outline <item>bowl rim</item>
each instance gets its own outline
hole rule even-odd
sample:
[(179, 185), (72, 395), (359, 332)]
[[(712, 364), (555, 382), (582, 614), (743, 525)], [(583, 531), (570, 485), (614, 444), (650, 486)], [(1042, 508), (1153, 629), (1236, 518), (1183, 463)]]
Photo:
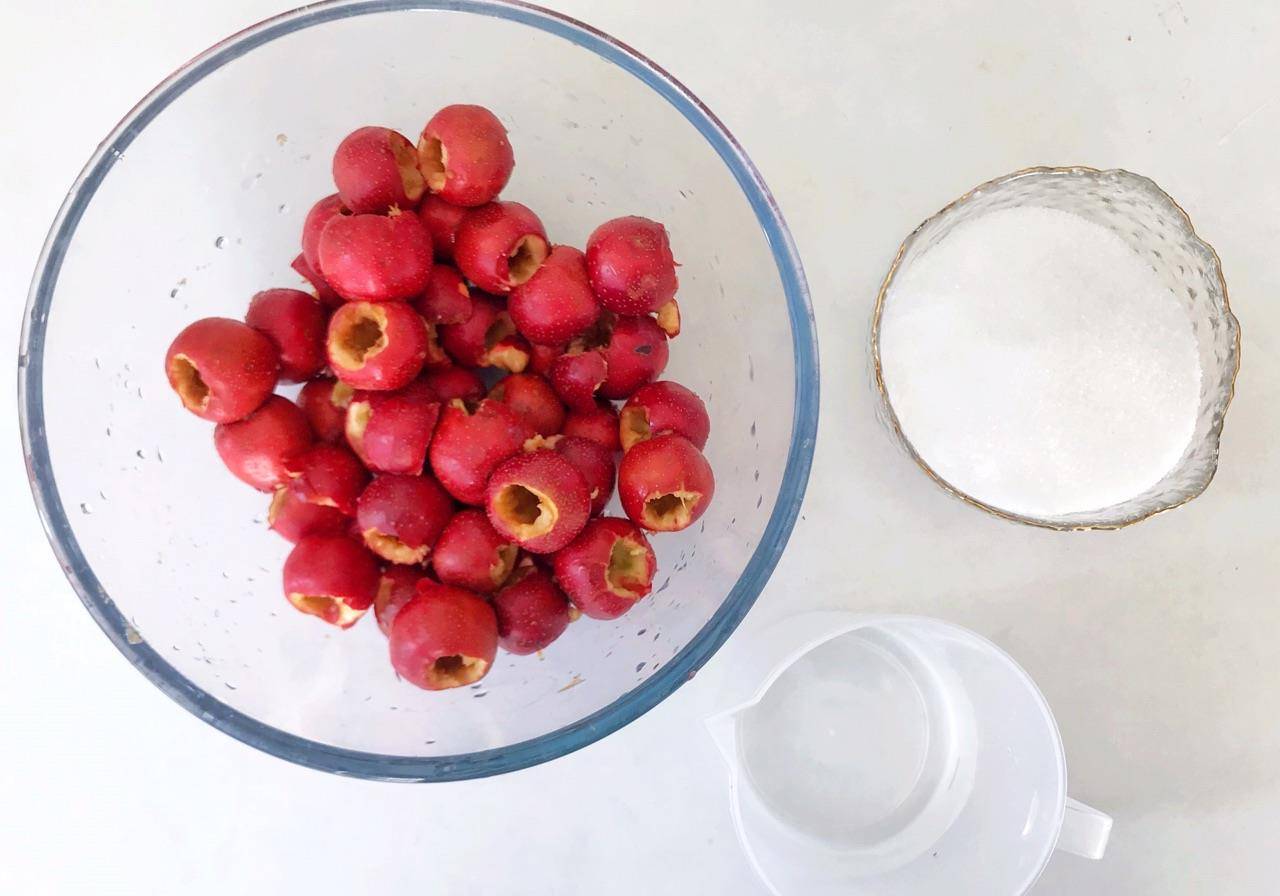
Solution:
[[(962, 502), (1000, 519), (1033, 527), (1066, 532), (1120, 530), (1183, 506), (1203, 494), (1216, 475), (1222, 433), (1227, 413), (1234, 399), (1241, 362), (1241, 326), (1232, 308), (1220, 257), (1214, 247), (1198, 233), (1188, 212), (1152, 179), (1124, 168), (1099, 168), (1083, 165), (1055, 166), (1039, 165), (1016, 170), (980, 183), (951, 201), (918, 224), (901, 243), (880, 285), (873, 310), (870, 340), (874, 384), (887, 425), (914, 463), (940, 488)], [(956, 486), (937, 473), (919, 453), (904, 431), (892, 403), (883, 371), (880, 343), (881, 330), (887, 298), (906, 254), (927, 228), (979, 196), (1017, 180), (1042, 177), (1087, 177), (1131, 178), (1172, 209), (1186, 237), (1206, 254), (1222, 299), (1221, 314), (1232, 335), (1232, 366), (1223, 406), (1205, 440), (1213, 451), (1213, 465), (1190, 492), (1144, 510), (1136, 511), (1114, 521), (1095, 517), (1112, 507), (1123, 506), (1134, 498), (1109, 507), (1052, 517), (1038, 517), (1010, 511), (981, 500)]]
[[(796, 521), (808, 481), (816, 439), (820, 384), (816, 327), (806, 280), (794, 242), (773, 196), (735, 137), (692, 92), (659, 66), (629, 46), (574, 18), (517, 0), (329, 0), (276, 15), (229, 36), (178, 68), (137, 103), (105, 138), (75, 180), (55, 218), (38, 259), (25, 310), (18, 357), (18, 389), (20, 428), (28, 476), (38, 511), (56, 557), (86, 609), (121, 653), (165, 694), (210, 725), (250, 746), (297, 764), (345, 776), (394, 781), (448, 781), (483, 777), (528, 767), (579, 750), (642, 716), (688, 680), (720, 647), (751, 608), (774, 570)], [(795, 370), (794, 406), (791, 441), (776, 503), (756, 549), (719, 609), (674, 658), (643, 682), (595, 712), (557, 730), (507, 746), (464, 754), (433, 757), (387, 755), (335, 747), (277, 729), (225, 704), (183, 676), (141, 636), (101, 585), (79, 546), (57, 488), (46, 435), (43, 402), (43, 363), (48, 316), (63, 260), (85, 209), (121, 154), (158, 114), (199, 80), (259, 46), (307, 27), (356, 16), (412, 10), (463, 12), (507, 20), (560, 37), (623, 69), (658, 93), (700, 132), (730, 170), (764, 231), (783, 284), (790, 323)]]

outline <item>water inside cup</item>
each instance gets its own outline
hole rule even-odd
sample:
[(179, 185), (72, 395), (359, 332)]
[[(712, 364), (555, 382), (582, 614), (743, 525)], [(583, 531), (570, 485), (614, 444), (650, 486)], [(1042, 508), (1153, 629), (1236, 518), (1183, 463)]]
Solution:
[(756, 795), (777, 819), (796, 832), (851, 855), (863, 854), (868, 869), (910, 861), (934, 844), (961, 811), (972, 785), (972, 742), (963, 696), (924, 647), (905, 634), (867, 627), (838, 636), (806, 653), (778, 677), (759, 701), (738, 717), (738, 743), (745, 775)]
[[(1061, 740), (1049, 708), (1032, 680), (1006, 653), (974, 633), (942, 621), (916, 617), (870, 617), (826, 612), (794, 616), (761, 633), (742, 651), (730, 677), (728, 710), (708, 720), (708, 729), (731, 767), (731, 811), (750, 862), (776, 896), (916, 896), (924, 892), (952, 896), (1019, 896), (1035, 882), (1058, 841), (1066, 807), (1066, 766)], [(1094, 822), (1075, 850), (1096, 857), (1105, 842), (1106, 832)]]

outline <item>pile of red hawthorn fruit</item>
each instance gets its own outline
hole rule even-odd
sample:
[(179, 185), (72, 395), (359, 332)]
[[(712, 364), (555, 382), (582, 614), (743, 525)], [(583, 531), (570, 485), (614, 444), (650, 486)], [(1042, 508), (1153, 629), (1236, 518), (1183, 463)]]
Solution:
[[(487, 674), (499, 646), (518, 655), (545, 649), (581, 614), (600, 619), (618, 618), (650, 592), (657, 562), (645, 533), (683, 530), (700, 518), (714, 494), (713, 473), (702, 453), (711, 428), (703, 401), (678, 383), (656, 380), (668, 363), (668, 340), (679, 333), (676, 267), (664, 226), (642, 217), (621, 217), (598, 226), (582, 250), (549, 242), (540, 219), (527, 206), (498, 198), (515, 165), (505, 127), (488, 109), (452, 104), (429, 119), (416, 146), (394, 129), (363, 126), (341, 141), (331, 165), (337, 193), (320, 200), (307, 215), (294, 268), (315, 290), (270, 289), (253, 296), (243, 322), (222, 318), (197, 320), (176, 336), (165, 358), (166, 375), (187, 410), (215, 423), (215, 448), (233, 475), (271, 495), (268, 525), (295, 545), (283, 568), (284, 593), (294, 608), (345, 629), (373, 608), (397, 673), (415, 685), (434, 690), (471, 684)], [(600, 516), (614, 491), (615, 477), (626, 519)], [(296, 403), (272, 392), (278, 383), (304, 383)]]

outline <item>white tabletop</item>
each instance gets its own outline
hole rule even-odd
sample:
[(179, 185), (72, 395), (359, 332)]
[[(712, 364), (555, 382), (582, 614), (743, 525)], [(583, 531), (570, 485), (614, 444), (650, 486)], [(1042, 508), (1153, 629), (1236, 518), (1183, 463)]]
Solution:
[[(1249, 894), (1275, 891), (1273, 846), (1280, 831), (1280, 668), (1274, 647), (1280, 626), (1277, 484), (1280, 474), (1275, 408), (1280, 400), (1280, 333), (1272, 307), (1280, 293), (1280, 52), (1280, 6), (1241, 0), (1083, 0), (1073, 3), (899, 3), (569, 0), (554, 5), (646, 51), (699, 94), (739, 137), (771, 185), (794, 231), (811, 282), (823, 353), (823, 419), (809, 497), (787, 554), (745, 626), (753, 628), (801, 608), (841, 607), (935, 614), (976, 628), (1012, 652), (1040, 682), (1064, 730), (1074, 795), (1116, 816), (1111, 849), (1102, 863), (1057, 856), (1035, 894)], [(553, 763), (496, 779), (435, 786), (372, 784), (300, 769), (236, 743), (179, 708), (128, 666), (82, 609), (45, 543), (23, 475), (14, 413), (0, 414), (2, 564), (9, 578), (0, 628), (0, 892), (68, 892), (763, 893), (734, 841), (720, 764), (699, 723), (715, 706), (723, 653), (684, 689), (619, 734)], [(1126, 167), (1153, 177), (1189, 211), (1199, 230), (1220, 252), (1245, 339), (1240, 389), (1226, 426), (1221, 474), (1203, 498), (1124, 535), (1046, 533), (1011, 551), (1010, 527), (947, 498), (916, 473), (873, 421), (865, 347), (873, 294), (901, 237), (929, 213), (980, 180), (1036, 163)], [(0, 217), (0, 285), (7, 300), (0, 345), (16, 345), (21, 304), (38, 250), (63, 194), (99, 139), (162, 76), (219, 38), (287, 6), (274, 0), (157, 4), (140, 0), (7, 0), (0, 67), (4, 212)], [(1227, 562), (1187, 536), (1178, 514), (1210, 514), (1239, 529), (1239, 548)], [(875, 533), (840, 551), (829, 550), (841, 527)]]

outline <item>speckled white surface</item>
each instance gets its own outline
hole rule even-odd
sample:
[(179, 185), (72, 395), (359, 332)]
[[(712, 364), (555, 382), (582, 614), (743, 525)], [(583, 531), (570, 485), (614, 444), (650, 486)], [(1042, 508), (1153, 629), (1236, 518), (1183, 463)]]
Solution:
[[(1280, 310), (1280, 179), (1273, 166), (1280, 135), (1280, 9), (1246, 0), (1045, 4), (1030, 16), (994, 0), (957, 4), (773, 3), (571, 0), (557, 5), (646, 51), (697, 92), (740, 138), (777, 194), (807, 265), (822, 338), (824, 409), (811, 493), (787, 555), (746, 625), (752, 629), (800, 608), (838, 607), (930, 613), (974, 627), (1012, 652), (1041, 683), (1063, 727), (1075, 795), (1116, 816), (1110, 851), (1102, 863), (1056, 858), (1035, 896), (1270, 892), (1274, 887), (1272, 847), (1280, 830), (1280, 669), (1273, 649), (1280, 626), (1280, 512)], [(5, 591), (0, 657), (9, 685), (0, 692), (0, 890), (16, 892), (402, 892), (761, 893), (734, 841), (717, 758), (699, 723), (715, 706), (724, 656), (663, 705), (618, 735), (552, 764), (495, 780), (423, 787), (357, 783), (293, 767), (235, 743), (184, 712), (127, 666), (79, 606), (44, 541), (23, 478), (13, 413), (2, 421)], [(987, 178), (1036, 163), (1126, 167), (1151, 176), (1188, 210), (1202, 235), (1219, 250), (1244, 340), (1239, 392), (1226, 422), (1218, 480), (1193, 504), (1120, 533), (1065, 534), (1024, 529), (982, 515), (941, 494), (897, 449), (876, 421), (865, 348), (874, 292), (902, 236), (946, 201)], [(264, 0), (193, 4), (159, 24), (152, 3), (107, 0), (85, 7), (20, 0), (4, 9), (9, 49), (0, 62), (7, 136), (0, 147), (7, 211), (0, 221), (0, 284), (9, 298), (0, 343), (16, 345), (21, 299), (48, 223), (95, 141), (159, 78), (216, 39), (284, 7)], [(844, 527), (853, 548), (832, 552), (830, 534)]]

